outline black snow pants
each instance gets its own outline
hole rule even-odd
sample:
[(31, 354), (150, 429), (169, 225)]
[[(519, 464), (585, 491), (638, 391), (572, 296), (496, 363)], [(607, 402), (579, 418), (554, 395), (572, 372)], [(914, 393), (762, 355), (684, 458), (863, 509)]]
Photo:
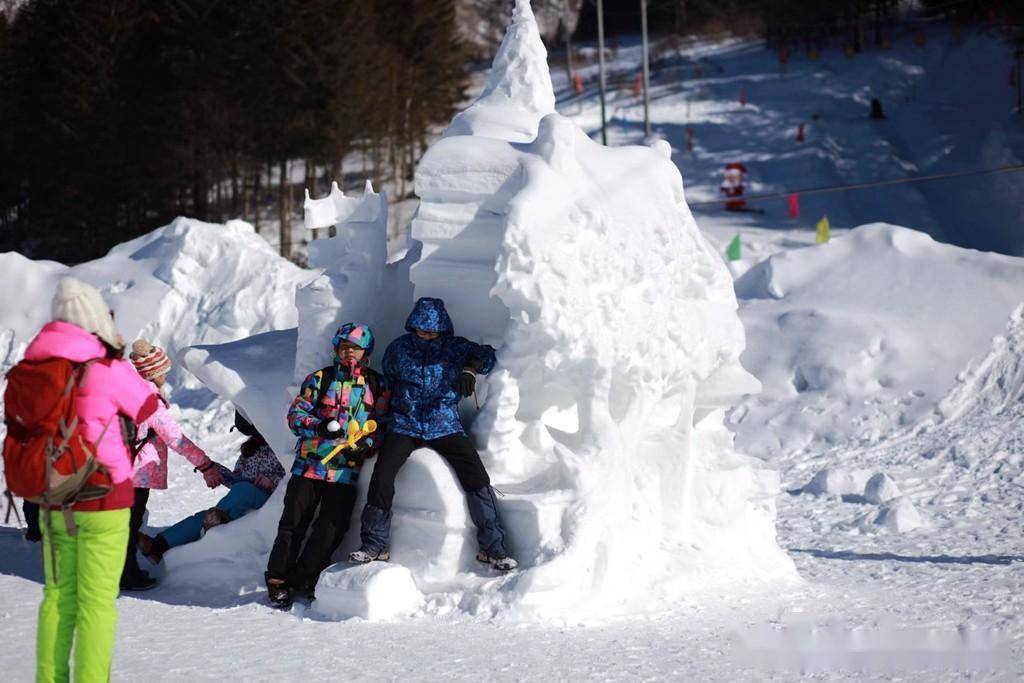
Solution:
[[(356, 499), (357, 490), (354, 485), (311, 479), (292, 475), (288, 482), (277, 534), (267, 566), (267, 578), (285, 580), (292, 588), (302, 591), (312, 592), (322, 571), (330, 564), (330, 558), (341, 543), (348, 528)], [(312, 522), (312, 531), (306, 540), (306, 534)]]
[(400, 434), (388, 433), (374, 467), (361, 522), (361, 537), (363, 549), (379, 551), (389, 548), (392, 503), (395, 491), (394, 485), (397, 474), (413, 451), (419, 448), (433, 449), (450, 464), (465, 494), (471, 517), (477, 528), (479, 549), (500, 557), (508, 556), (504, 527), (500, 518), (488, 475), (478, 454), (469, 437), (463, 434), (455, 434), (427, 441)]
[(150, 495), (150, 488), (134, 488), (134, 501), (130, 511), (129, 532), (127, 547), (126, 558), (122, 573), (122, 581), (129, 581), (142, 573), (137, 557), (138, 536), (143, 522)]

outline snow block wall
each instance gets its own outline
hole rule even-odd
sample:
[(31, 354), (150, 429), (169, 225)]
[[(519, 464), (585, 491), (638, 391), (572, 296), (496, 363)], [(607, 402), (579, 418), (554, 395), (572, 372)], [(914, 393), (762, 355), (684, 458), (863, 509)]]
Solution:
[[(738, 362), (745, 343), (729, 271), (700, 233), (685, 202), (681, 177), (666, 146), (605, 148), (592, 141), (570, 121), (556, 114), (546, 56), (528, 1), (520, 0), (483, 94), (424, 155), (414, 179), (421, 204), (411, 226), (412, 246), (403, 262), (384, 265), (385, 219), (367, 209), (366, 220), (342, 219), (338, 237), (313, 243), (310, 257), (325, 271), (297, 294), (299, 328), (293, 381), (326, 362), (333, 325), (359, 317), (376, 326), (379, 350), (398, 334), (415, 296), (443, 297), (459, 334), (498, 347), (498, 367), (477, 385), (482, 410), (467, 420), (493, 481), (520, 571), (499, 577), (475, 563), (475, 536), (456, 477), (440, 457), (428, 450), (415, 451), (396, 481), (391, 561), (408, 569), (420, 598), (402, 577), (405, 612), (513, 613), (532, 618), (573, 620), (664, 608), (664, 601), (727, 583), (796, 578), (792, 563), (775, 543), (774, 498), (780, 487), (776, 472), (734, 450), (732, 434), (723, 426), (723, 410), (761, 386)], [(246, 385), (277, 396), (271, 369), (214, 348), (188, 363), (212, 388), (236, 398), (277, 443), (283, 398), (270, 411), (247, 406)], [(367, 592), (376, 582), (339, 563), (318, 589), (318, 610), (335, 617), (403, 612), (391, 604), (375, 611)], [(317, 227), (339, 215), (329, 198), (307, 205), (309, 219)], [(268, 357), (268, 341), (253, 340), (253, 359)], [(357, 516), (341, 551), (358, 546)], [(371, 476), (372, 460), (359, 479), (363, 494)]]
[(346, 197), (335, 182), (328, 197), (317, 200), (310, 199), (307, 189), (304, 207), (307, 230), (337, 227), (336, 237), (311, 241), (309, 248), (310, 266), (321, 270), (311, 282), (297, 289), (295, 301), (299, 314), (294, 380), (298, 384), (310, 373), (331, 363), (331, 339), (339, 324), (350, 320), (372, 322), (379, 305), (387, 256), (386, 234), (388, 210), (386, 193), (375, 193), (368, 182), (362, 198)]

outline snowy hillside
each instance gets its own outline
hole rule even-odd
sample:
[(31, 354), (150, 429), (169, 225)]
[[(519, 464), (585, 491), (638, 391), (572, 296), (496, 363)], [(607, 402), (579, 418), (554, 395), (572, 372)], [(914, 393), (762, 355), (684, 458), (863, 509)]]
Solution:
[[(717, 199), (723, 164), (738, 161), (749, 167), (748, 193), (785, 192), (808, 188), (985, 169), (1024, 162), (1024, 133), (1015, 114), (1015, 92), (1006, 79), (1013, 62), (1012, 47), (986, 25), (958, 29), (941, 23), (900, 28), (891, 50), (870, 49), (850, 59), (837, 49), (824, 50), (816, 61), (795, 50), (785, 67), (760, 41), (698, 41), (653, 59), (650, 115), (655, 134), (673, 146), (673, 158), (682, 170), (690, 204)], [(914, 227), (944, 242), (977, 249), (1024, 255), (1024, 239), (1020, 232), (1024, 171), (915, 184), (802, 196), (800, 219), (787, 219), (785, 197), (757, 203), (769, 216), (724, 216), (716, 207), (693, 207), (702, 229), (712, 226), (811, 227), (823, 215), (842, 228), (877, 222)], [(559, 111), (573, 118), (594, 137), (600, 126), (596, 63), (580, 68), (587, 91), (578, 97), (560, 69), (554, 72)], [(634, 143), (643, 137), (643, 104), (630, 88), (621, 87), (609, 93), (609, 144)], [(613, 82), (632, 84), (641, 64), (639, 40), (631, 40), (608, 59)], [(874, 122), (867, 117), (870, 99), (881, 100), (887, 119)], [(799, 124), (805, 124), (806, 142), (796, 142)], [(918, 29), (927, 42), (919, 47), (911, 38)], [(693, 134), (693, 152), (686, 151), (688, 130)]]

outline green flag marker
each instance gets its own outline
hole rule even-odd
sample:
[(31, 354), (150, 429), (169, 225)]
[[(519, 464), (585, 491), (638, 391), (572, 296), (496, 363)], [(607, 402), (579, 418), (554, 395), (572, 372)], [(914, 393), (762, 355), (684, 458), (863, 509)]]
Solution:
[(741, 259), (741, 247), (740, 236), (738, 233), (727, 247), (727, 256), (730, 261), (736, 261)]

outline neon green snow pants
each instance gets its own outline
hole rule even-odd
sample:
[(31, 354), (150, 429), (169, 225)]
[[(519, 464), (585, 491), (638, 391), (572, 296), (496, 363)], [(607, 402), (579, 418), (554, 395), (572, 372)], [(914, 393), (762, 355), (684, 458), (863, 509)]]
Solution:
[[(47, 527), (45, 510), (41, 515), (45, 577), (44, 596), (39, 611), (37, 638), (37, 683), (68, 682), (70, 673), (69, 660), (74, 642), (74, 680), (79, 683), (105, 682), (109, 680), (117, 617), (116, 603), (129, 530), (130, 509), (72, 513), (79, 532), (73, 537), (67, 533), (63, 514), (58, 511), (52, 513), (52, 532)], [(51, 559), (51, 542), (56, 550), (57, 573), (55, 581)]]

